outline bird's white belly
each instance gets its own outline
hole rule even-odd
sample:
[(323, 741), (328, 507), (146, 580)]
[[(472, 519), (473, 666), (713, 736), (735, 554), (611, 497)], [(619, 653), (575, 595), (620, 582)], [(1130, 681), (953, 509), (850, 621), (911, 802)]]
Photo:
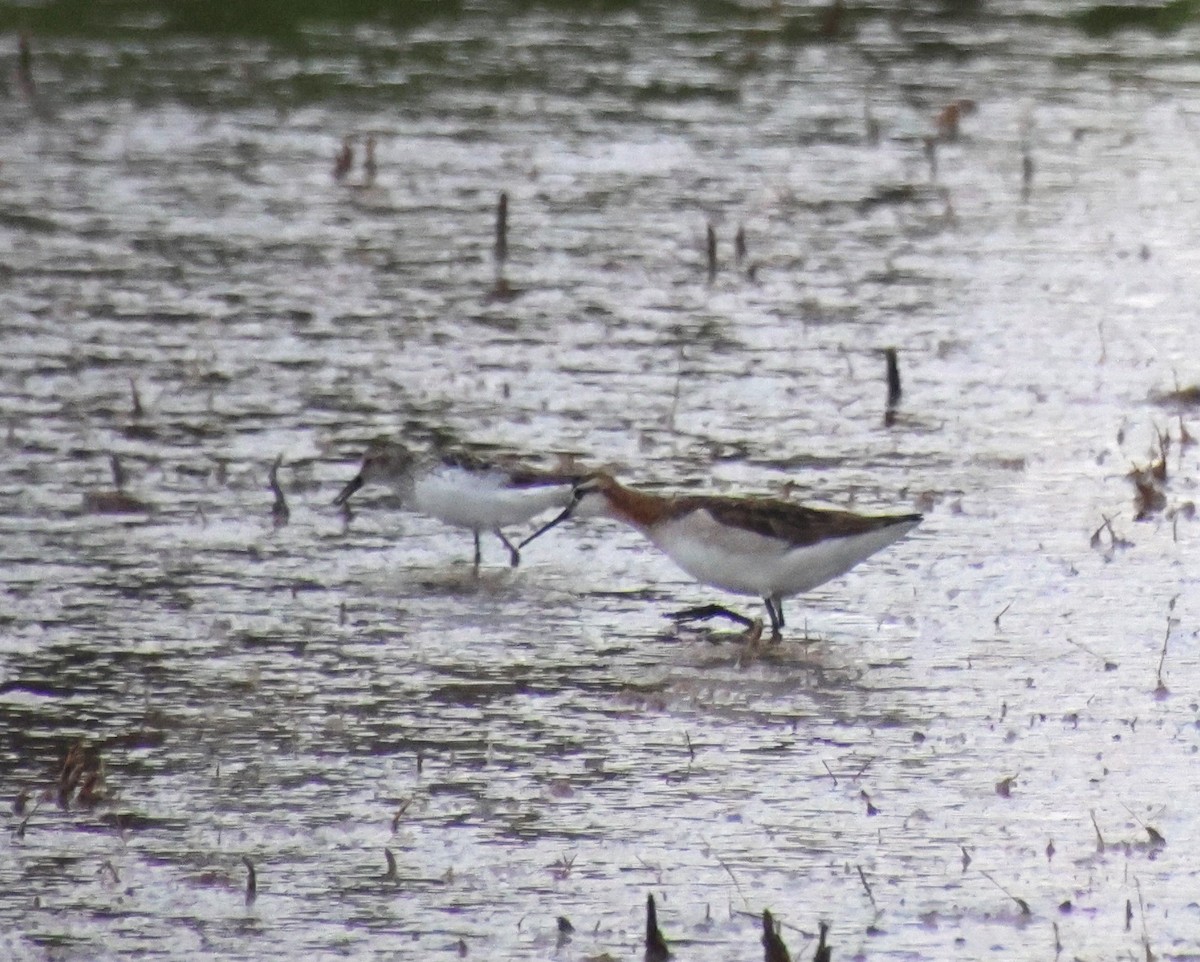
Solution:
[(701, 582), (735, 594), (784, 598), (810, 590), (842, 574), (867, 557), (901, 537), (915, 525), (900, 524), (857, 535), (832, 539), (801, 547), (791, 547), (782, 541), (749, 531), (720, 526), (705, 512), (696, 512), (682, 519), (662, 524), (651, 533), (651, 540), (687, 573)]
[(564, 507), (571, 501), (572, 489), (570, 484), (547, 485), (515, 488), (507, 486), (507, 476), (500, 472), (478, 474), (455, 468), (436, 471), (415, 480), (407, 500), (409, 507), (449, 524), (474, 530), (491, 530), (505, 525), (522, 523), (547, 510)]

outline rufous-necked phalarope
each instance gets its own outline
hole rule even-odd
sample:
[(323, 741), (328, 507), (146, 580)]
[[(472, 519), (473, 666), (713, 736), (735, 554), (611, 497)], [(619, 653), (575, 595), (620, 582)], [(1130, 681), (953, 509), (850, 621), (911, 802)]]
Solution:
[[(779, 638), (784, 624), (782, 599), (810, 590), (840, 575), (912, 530), (923, 519), (920, 514), (866, 516), (843, 511), (808, 507), (776, 499), (688, 495), (662, 496), (625, 487), (605, 473), (594, 473), (575, 486), (572, 504), (522, 543), (521, 547), (569, 517), (607, 517), (632, 525), (699, 582), (737, 594), (757, 596), (764, 599), (774, 638)], [(683, 621), (722, 615), (749, 626), (752, 621), (716, 604), (682, 611), (671, 617)]]
[(500, 531), (503, 525), (524, 523), (549, 510), (567, 507), (572, 501), (574, 487), (587, 475), (545, 472), (484, 461), (464, 452), (443, 452), (427, 458), (416, 454), (400, 443), (387, 439), (377, 439), (367, 447), (359, 472), (335, 498), (334, 505), (344, 505), (354, 493), (369, 482), (380, 480), (394, 486), (406, 507), (454, 526), (470, 529), (474, 535), (474, 566), (478, 569), (481, 559), (480, 532), (492, 531), (508, 550), (513, 568), (520, 562), (519, 549)]

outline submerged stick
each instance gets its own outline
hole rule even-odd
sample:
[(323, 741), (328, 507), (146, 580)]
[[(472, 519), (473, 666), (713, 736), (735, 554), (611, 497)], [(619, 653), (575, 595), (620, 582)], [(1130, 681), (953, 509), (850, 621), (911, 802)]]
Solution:
[(666, 940), (658, 927), (655, 901), (652, 894), (647, 895), (647, 913), (644, 955), (646, 962), (665, 962), (671, 955)]
[(566, 916), (557, 916), (556, 950), (560, 950), (572, 941), (572, 936), (574, 932), (574, 927)]
[(980, 874), (990, 882), (1010, 899), (1014, 901), (1018, 906), (1023, 916), (1028, 916), (1032, 914), (1028, 904), (1025, 900), (1015, 896), (1005, 888), (988, 872), (980, 870)]
[(277, 475), (278, 470), (282, 463), (282, 454), (276, 458), (269, 470), (268, 480), (270, 489), (274, 497), (272, 508), (272, 516), (275, 529), (284, 526), (289, 522), (290, 513), (284, 493), (278, 482)]
[(253, 905), (257, 896), (257, 885), (255, 868), (249, 857), (243, 856), (242, 860), (248, 872), (245, 896), (245, 904), (249, 906)]
[(819, 939), (817, 948), (814, 955), (814, 962), (831, 962), (832, 954), (832, 947), (827, 944), (826, 939), (830, 926), (825, 921), (819, 921)]
[(125, 471), (119, 457), (115, 454), (110, 454), (110, 467), (113, 479), (113, 483), (114, 487), (117, 492), (123, 492), (127, 478)]
[(790, 954), (776, 928), (775, 922), (769, 910), (764, 909), (762, 915), (762, 942), (764, 949), (764, 962), (791, 962)]
[(878, 913), (878, 907), (872, 891), (867, 879), (864, 871), (860, 865), (855, 866), (861, 882), (864, 888), (874, 910)]
[[(1168, 646), (1174, 620), (1169, 613), (1167, 620), (1167, 625), (1157, 670), (1157, 684), (1155, 692), (1156, 696), (1163, 697), (1170, 693), (1163, 679), (1163, 671), (1167, 654)], [(1172, 601), (1172, 608), (1175, 602)]]
[(889, 428), (896, 422), (896, 411), (902, 395), (901, 381), (899, 372), (897, 351), (895, 347), (889, 347), (884, 350), (886, 364), (887, 398), (884, 419), (884, 425)]
[(496, 213), (494, 254), (497, 265), (503, 265), (508, 255), (508, 242), (507, 238), (508, 224), (508, 192), (502, 191), (499, 196)]
[(887, 398), (887, 405), (889, 409), (894, 408), (899, 404), (902, 396), (901, 380), (898, 365), (898, 356), (896, 347), (889, 347), (885, 349), (887, 385), (888, 389)]
[(353, 138), (347, 135), (343, 140), (340, 148), (335, 157), (332, 175), (335, 182), (341, 183), (352, 169), (354, 161)]

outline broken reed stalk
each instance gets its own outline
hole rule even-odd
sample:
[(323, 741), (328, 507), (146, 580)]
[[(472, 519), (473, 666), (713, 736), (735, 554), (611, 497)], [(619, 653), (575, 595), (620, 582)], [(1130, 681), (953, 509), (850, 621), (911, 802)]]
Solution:
[(567, 917), (563, 916), (557, 916), (556, 950), (560, 951), (572, 941), (572, 936), (574, 932), (574, 927)]
[(411, 804), (413, 800), (411, 797), (401, 803), (394, 814), (391, 824), (391, 829), (393, 835), (398, 831), (399, 824), (401, 820)]
[(332, 175), (335, 182), (341, 183), (352, 170), (354, 161), (353, 139), (350, 135), (343, 138), (341, 147), (335, 156), (335, 161)]
[(248, 871), (245, 896), (245, 904), (249, 906), (253, 905), (257, 896), (257, 883), (254, 865), (248, 857), (243, 856), (242, 861)]
[(272, 515), (274, 527), (278, 528), (288, 524), (290, 513), (284, 493), (278, 482), (277, 473), (282, 463), (283, 456), (281, 453), (276, 459), (269, 470), (269, 488), (273, 494), (274, 500), (272, 507)]
[(1135, 876), (1134, 881), (1138, 896), (1139, 906), (1139, 912), (1141, 917), (1142, 935), (1144, 949), (1147, 962), (1154, 962), (1155, 957), (1151, 949), (1146, 921), (1145, 906), (1139, 877)]
[(1028, 916), (1032, 914), (1028, 904), (1025, 900), (1015, 896), (1001, 885), (991, 874), (981, 869), (980, 874), (1007, 896), (1017, 904), (1023, 916)]
[(110, 457), (110, 467), (113, 479), (113, 483), (114, 487), (117, 492), (123, 492), (126, 481), (126, 473), (118, 455), (112, 454)]
[(898, 363), (898, 356), (896, 347), (887, 347), (885, 351), (888, 390), (887, 399), (887, 408), (895, 408), (901, 399), (902, 389)]
[(743, 902), (748, 903), (738, 879), (727, 862), (726, 863), (705, 838), (704, 843), (718, 864), (729, 876)]
[(790, 954), (778, 931), (776, 924), (769, 910), (764, 909), (762, 913), (762, 935), (761, 939), (764, 950), (764, 962), (791, 962)]
[(1157, 670), (1157, 674), (1156, 678), (1157, 682), (1156, 694), (1161, 697), (1169, 692), (1163, 680), (1163, 671), (1167, 654), (1168, 646), (1173, 624), (1173, 620), (1170, 614), (1168, 614), (1167, 621), (1167, 625)]
[(499, 196), (496, 212), (496, 218), (494, 256), (498, 266), (504, 264), (508, 255), (508, 196), (506, 191), (502, 191)]
[(832, 947), (827, 944), (826, 939), (830, 927), (828, 923), (821, 921), (819, 923), (819, 936), (818, 945), (814, 955), (814, 962), (831, 962), (832, 956)]
[(855, 867), (865, 891), (874, 910), (878, 913), (878, 907), (871, 888), (869, 884), (864, 871), (860, 865), (856, 865)]
[(668, 945), (658, 926), (655, 901), (652, 894), (647, 895), (645, 946), (645, 962), (665, 962), (670, 956)]
[(887, 347), (884, 352), (886, 361), (887, 398), (884, 420), (885, 427), (890, 427), (896, 422), (896, 411), (902, 395), (901, 381), (899, 371), (897, 349), (893, 347)]
[(1094, 809), (1089, 814), (1097, 839), (1097, 849), (1098, 853), (1103, 854), (1106, 848), (1105, 842), (1096, 819)]

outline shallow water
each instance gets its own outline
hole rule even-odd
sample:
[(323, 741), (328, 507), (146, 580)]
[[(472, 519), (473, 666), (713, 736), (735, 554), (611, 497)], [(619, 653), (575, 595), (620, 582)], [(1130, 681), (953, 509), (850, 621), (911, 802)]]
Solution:
[[(838, 958), (1188, 956), (1200, 952), (1197, 652), (1197, 448), (1180, 442), (1200, 417), (1154, 398), (1200, 380), (1195, 348), (1199, 29), (1087, 35), (1055, 4), (1009, 3), (955, 16), (933, 3), (903, 15), (866, 7), (826, 41), (815, 8), (504, 9), (397, 25), (307, 25), (295, 39), (184, 35), (150, 19), (110, 33), (35, 32), (33, 100), (13, 80), (0, 107), (0, 382), (7, 454), (1, 467), (0, 791), (6, 800), (0, 870), (0, 949), (16, 959), (361, 957), (638, 958), (647, 891), (680, 958), (757, 958), (762, 907), (781, 917), (792, 954), (808, 958), (823, 918)], [(789, 604), (786, 642), (749, 650), (729, 628), (674, 630), (663, 613), (714, 599), (628, 530), (577, 521), (530, 545), (514, 571), (494, 538), (474, 579), (469, 535), (404, 512), (384, 490), (363, 491), (348, 522), (330, 504), (369, 438), (447, 436), (551, 464), (566, 456), (660, 487), (776, 494), (867, 510), (924, 510), (923, 527), (847, 576)], [(104, 772), (97, 804), (57, 803), (59, 767), (80, 740)], [(1156, 457), (1158, 431), (1170, 435), (1164, 508), (1137, 522), (1129, 470)], [(941, 106), (959, 96), (979, 103), (931, 168), (923, 143)], [(511, 198), (507, 281), (519, 296), (494, 298), (493, 213), (501, 189)], [(905, 391), (895, 424), (885, 427), (882, 348), (898, 347)], [(274, 526), (266, 473), (277, 455), (291, 520)], [(348, 134), (360, 148), (348, 183), (332, 180), (333, 155)], [(110, 455), (122, 463), (132, 513), (112, 514)], [(716, 226), (720, 270), (707, 281), (705, 224)], [(365, 136), (378, 141), (378, 177), (362, 185)], [(732, 263), (737, 226), (747, 233), (748, 263)], [(257, 899), (247, 906), (245, 856), (256, 866)], [(576, 931), (557, 945), (557, 915)]]

